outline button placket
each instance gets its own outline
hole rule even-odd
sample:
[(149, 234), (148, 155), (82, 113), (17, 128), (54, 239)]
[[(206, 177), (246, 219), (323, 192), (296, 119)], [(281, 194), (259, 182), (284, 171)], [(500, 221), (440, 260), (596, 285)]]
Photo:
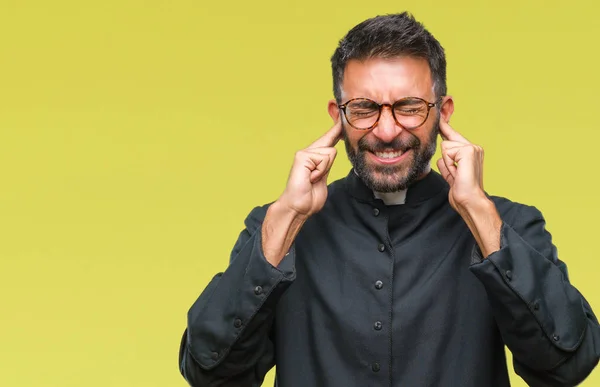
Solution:
[[(377, 246), (377, 250), (381, 253), (388, 252), (386, 251), (392, 252), (391, 248), (391, 241), (389, 237), (389, 230), (387, 230), (387, 218), (386, 213), (382, 213), (380, 209), (373, 207), (372, 209), (372, 213), (374, 217), (383, 217), (386, 221), (386, 231), (383, 237), (387, 237), (387, 241), (389, 246), (381, 239)], [(381, 372), (381, 363), (376, 361), (371, 363), (371, 368), (372, 372), (377, 373)], [(382, 331), (383, 327), (383, 321), (375, 321), (372, 326), (373, 330), (377, 332)], [(384, 286), (384, 281), (377, 279), (373, 284), (374, 288), (379, 292)]]

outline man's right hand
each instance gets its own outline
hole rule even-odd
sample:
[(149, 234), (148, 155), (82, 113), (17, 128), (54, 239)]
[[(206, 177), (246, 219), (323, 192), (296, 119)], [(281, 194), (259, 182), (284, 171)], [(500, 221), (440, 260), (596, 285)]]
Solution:
[(321, 137), (306, 148), (297, 152), (291, 170), (285, 190), (278, 200), (283, 206), (301, 217), (307, 218), (321, 210), (327, 198), (327, 177), (337, 154), (335, 146), (341, 137), (342, 131), (341, 119), (338, 119), (334, 126)]
[(262, 246), (265, 257), (276, 268), (291, 246), (302, 226), (309, 217), (322, 209), (327, 198), (327, 178), (337, 153), (335, 146), (341, 138), (342, 132), (341, 117), (332, 128), (308, 147), (296, 153), (286, 187), (281, 196), (269, 207), (262, 226)]

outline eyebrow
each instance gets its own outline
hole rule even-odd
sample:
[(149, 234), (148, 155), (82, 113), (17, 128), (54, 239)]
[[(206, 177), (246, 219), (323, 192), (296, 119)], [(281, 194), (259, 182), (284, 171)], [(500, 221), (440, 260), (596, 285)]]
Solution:
[[(405, 97), (397, 100), (395, 103), (398, 102), (402, 101), (403, 103), (404, 104), (414, 102), (422, 102), (422, 100), (418, 97), (410, 96), (412, 97)], [(427, 102), (427, 99), (423, 99), (426, 100)]]
[(376, 103), (375, 101), (371, 100), (359, 100), (357, 101), (352, 101), (351, 103), (356, 106), (361, 107), (370, 107), (375, 106), (372, 104)]

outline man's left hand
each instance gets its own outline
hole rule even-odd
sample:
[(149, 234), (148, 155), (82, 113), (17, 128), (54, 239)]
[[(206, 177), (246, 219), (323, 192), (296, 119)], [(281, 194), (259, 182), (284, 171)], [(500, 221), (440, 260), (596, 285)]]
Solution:
[(444, 120), (440, 118), (440, 129), (443, 140), (441, 144), (442, 156), (437, 162), (439, 171), (450, 186), (449, 197), (450, 204), (462, 217), (473, 234), (485, 258), (500, 247), (500, 232), (502, 221), (493, 202), (486, 196), (483, 186), (483, 166), (484, 152), (481, 146), (473, 144), (457, 132)]
[(449, 183), (450, 187), (449, 200), (452, 207), (460, 213), (470, 205), (476, 205), (478, 201), (485, 200), (486, 198), (483, 188), (483, 165), (484, 153), (483, 148), (470, 142), (460, 134), (453, 129), (448, 123), (441, 119), (440, 122), (440, 129), (443, 140), (441, 144), (442, 156), (436, 163), (444, 179)]

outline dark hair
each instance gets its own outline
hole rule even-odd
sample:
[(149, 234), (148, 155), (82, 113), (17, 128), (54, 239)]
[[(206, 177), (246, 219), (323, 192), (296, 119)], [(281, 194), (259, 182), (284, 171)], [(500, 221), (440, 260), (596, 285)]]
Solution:
[(394, 58), (404, 56), (422, 58), (428, 61), (434, 84), (435, 97), (445, 96), (447, 91), (446, 80), (446, 62), (444, 49), (428, 30), (409, 13), (404, 13), (378, 16), (364, 21), (352, 28), (340, 42), (331, 59), (333, 78), (333, 90), (336, 101), (341, 104), (341, 87), (346, 66), (349, 60), (364, 60), (372, 58)]

